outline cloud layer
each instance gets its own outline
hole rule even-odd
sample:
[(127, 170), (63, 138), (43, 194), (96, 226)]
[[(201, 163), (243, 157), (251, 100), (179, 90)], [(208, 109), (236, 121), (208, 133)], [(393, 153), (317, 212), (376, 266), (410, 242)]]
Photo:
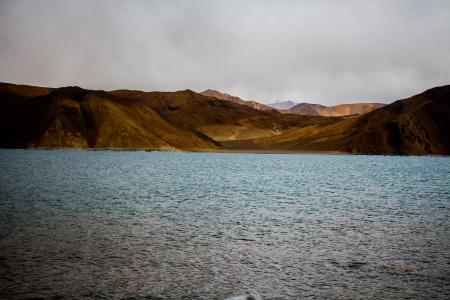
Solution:
[(290, 100), (334, 104), (346, 102), (369, 101), (388, 102), (414, 94), (430, 87), (450, 83), (450, 1), (204, 1), (30, 1), (13, 0), (0, 2), (0, 81), (50, 86), (79, 85), (87, 88), (104, 89), (178, 90), (188, 88), (198, 91), (211, 88), (263, 102)]

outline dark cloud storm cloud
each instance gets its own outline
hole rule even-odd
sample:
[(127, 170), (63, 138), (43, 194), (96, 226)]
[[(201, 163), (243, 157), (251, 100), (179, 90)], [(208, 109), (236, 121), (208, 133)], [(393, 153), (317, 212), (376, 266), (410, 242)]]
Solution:
[(430, 87), (450, 83), (450, 1), (210, 1), (31, 1), (11, 0), (0, 2), (0, 81), (49, 86), (80, 85), (87, 88), (110, 89), (124, 88), (148, 90), (177, 90), (189, 88), (197, 91), (212, 88), (264, 102), (279, 100), (307, 101), (328, 104), (356, 101), (376, 101), (387, 102), (414, 94)]

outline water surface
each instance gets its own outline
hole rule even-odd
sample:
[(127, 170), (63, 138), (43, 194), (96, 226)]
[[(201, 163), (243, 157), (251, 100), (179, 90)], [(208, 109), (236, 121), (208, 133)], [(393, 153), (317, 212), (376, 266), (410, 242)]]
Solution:
[(223, 299), (256, 290), (264, 299), (450, 299), (450, 157), (426, 157), (187, 153), (0, 150), (0, 298), (20, 299), (37, 297), (50, 298), (177, 299)]

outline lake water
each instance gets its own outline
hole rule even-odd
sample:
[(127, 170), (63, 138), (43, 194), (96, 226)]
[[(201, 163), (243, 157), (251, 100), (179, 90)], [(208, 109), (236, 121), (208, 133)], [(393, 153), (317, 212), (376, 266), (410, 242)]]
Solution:
[(450, 157), (405, 157), (383, 156), (189, 153), (88, 151), (0, 150), (0, 298), (20, 299), (38, 297), (46, 298), (163, 299), (224, 299), (256, 291), (265, 299), (450, 299)]

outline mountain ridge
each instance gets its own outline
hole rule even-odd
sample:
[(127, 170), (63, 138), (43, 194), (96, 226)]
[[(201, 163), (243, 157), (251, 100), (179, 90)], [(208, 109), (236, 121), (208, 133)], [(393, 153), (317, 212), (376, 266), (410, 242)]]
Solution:
[(267, 105), (276, 109), (281, 110), (287, 110), (296, 105), (300, 103), (296, 102), (293, 102), (295, 101), (287, 100), (289, 101), (281, 101), (268, 104)]
[(312, 115), (329, 116), (340, 116), (361, 115), (384, 106), (386, 104), (378, 103), (358, 103), (342, 104), (331, 106), (326, 106), (318, 104), (300, 103), (288, 109), (283, 111), (284, 112), (294, 114)]
[(0, 148), (27, 148), (136, 149), (200, 151), (275, 151), (288, 152), (321, 151), (332, 152), (413, 155), (450, 155), (450, 85), (432, 88), (419, 94), (376, 109), (362, 115), (350, 117), (331, 117), (283, 114), (275, 110), (271, 111), (258, 110), (246, 105), (207, 96), (188, 90), (173, 92), (147, 92), (128, 90), (105, 91), (84, 89), (79, 87), (45, 88), (5, 83), (0, 83)]
[(199, 93), (205, 96), (212, 97), (222, 100), (225, 100), (250, 107), (254, 109), (265, 111), (272, 111), (276, 110), (272, 107), (252, 100), (244, 100), (236, 96), (232, 96), (232, 95), (215, 90), (211, 89), (208, 89)]
[(235, 139), (254, 138), (276, 135), (303, 126), (319, 123), (326, 123), (334, 120), (318, 117), (292, 116), (288, 118), (277, 112), (265, 112), (232, 102), (204, 96), (189, 90), (173, 92), (148, 92), (124, 90), (108, 91), (85, 90), (79, 87), (66, 87), (47, 90), (23, 85), (0, 84), (0, 131), (1, 135), (0, 147), (9, 148), (117, 148), (136, 149), (213, 150), (220, 147), (220, 141)]
[(276, 149), (280, 151), (327, 151), (349, 153), (377, 154), (416, 155), (450, 155), (450, 108), (450, 85), (430, 89), (409, 98), (402, 99), (358, 117), (344, 119), (332, 124), (307, 126), (281, 135), (270, 137), (237, 142), (238, 145), (228, 144), (227, 147), (266, 149)]
[(278, 102), (266, 105), (256, 101), (248, 100), (244, 100), (238, 97), (212, 89), (208, 89), (200, 93), (201, 94), (206, 96), (228, 101), (243, 105), (259, 110), (268, 111), (277, 110), (283, 113), (316, 116), (339, 117), (361, 115), (383, 106), (386, 104), (378, 103), (347, 103), (331, 106), (327, 106), (318, 104), (306, 103), (299, 103), (292, 101), (288, 101)]

